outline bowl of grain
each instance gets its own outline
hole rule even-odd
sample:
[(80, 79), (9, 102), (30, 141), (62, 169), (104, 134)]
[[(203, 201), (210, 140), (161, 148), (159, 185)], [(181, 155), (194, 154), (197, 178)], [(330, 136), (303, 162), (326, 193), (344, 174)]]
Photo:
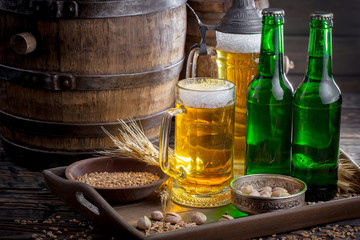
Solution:
[(305, 183), (298, 179), (288, 176), (276, 174), (253, 174), (240, 177), (235, 179), (230, 183), (231, 191), (231, 200), (234, 206), (241, 211), (248, 214), (256, 214), (299, 207), (305, 205), (305, 194), (307, 187)]
[(154, 193), (159, 187), (168, 177), (161, 169), (159, 166), (149, 164), (133, 158), (119, 157), (96, 157), (77, 161), (66, 168), (65, 175), (69, 180), (87, 184), (97, 190), (108, 202), (129, 202), (139, 200), (147, 197)]

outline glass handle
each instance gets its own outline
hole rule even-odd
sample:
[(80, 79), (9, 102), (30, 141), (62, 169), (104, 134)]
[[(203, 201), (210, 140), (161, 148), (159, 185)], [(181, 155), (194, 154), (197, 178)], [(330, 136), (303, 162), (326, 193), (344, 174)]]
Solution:
[(161, 169), (168, 175), (173, 177), (177, 177), (181, 175), (181, 172), (176, 169), (171, 169), (169, 165), (169, 158), (168, 154), (169, 142), (169, 138), (171, 127), (171, 123), (172, 117), (173, 117), (184, 112), (184, 108), (182, 107), (178, 107), (180, 108), (172, 108), (167, 111), (164, 115), (162, 119), (160, 131), (159, 150), (159, 160)]
[(197, 65), (197, 60), (199, 56), (200, 50), (200, 48), (199, 47), (195, 47), (197, 48), (193, 48), (190, 52), (187, 61), (186, 69), (186, 73), (185, 77), (187, 78), (191, 78), (196, 77)]
[[(185, 77), (188, 78), (192, 78), (196, 77), (197, 68), (197, 64), (199, 56), (205, 54), (201, 54), (201, 51), (200, 47), (194, 47), (190, 52), (187, 60), (186, 69), (186, 73)], [(210, 55), (214, 57), (215, 60), (216, 58), (216, 50), (215, 48), (210, 46), (206, 46), (206, 54), (204, 55)]]

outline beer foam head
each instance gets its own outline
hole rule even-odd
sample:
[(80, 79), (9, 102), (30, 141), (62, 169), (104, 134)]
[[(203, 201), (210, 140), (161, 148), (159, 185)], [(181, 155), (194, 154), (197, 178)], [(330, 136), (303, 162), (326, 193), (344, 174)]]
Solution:
[(234, 104), (235, 90), (235, 85), (231, 82), (224, 80), (205, 78), (190, 78), (178, 82), (177, 93), (177, 101), (181, 103), (186, 106), (196, 108), (216, 108), (228, 106)]
[(216, 48), (227, 52), (240, 53), (258, 53), (260, 52), (260, 48), (261, 34), (233, 34), (216, 31), (216, 38), (217, 44)]

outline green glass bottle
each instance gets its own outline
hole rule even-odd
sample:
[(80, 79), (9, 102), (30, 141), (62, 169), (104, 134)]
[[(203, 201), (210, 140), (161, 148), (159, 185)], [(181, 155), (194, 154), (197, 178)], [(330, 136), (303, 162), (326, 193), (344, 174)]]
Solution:
[(246, 174), (265, 173), (274, 173), (290, 175), (291, 141), (292, 124), (293, 102), (293, 89), (291, 85), (284, 74), (283, 57), (283, 33), (284, 11), (281, 9), (269, 8), (263, 10), (261, 44), (258, 74), (249, 85), (247, 96), (247, 117), (246, 140), (246, 154), (245, 158), (246, 168)]
[(307, 183), (308, 187), (306, 194), (306, 201), (324, 201), (332, 199), (336, 195), (337, 189), (340, 124), (342, 98), (341, 93), (332, 76), (332, 21), (333, 17), (332, 13), (314, 12), (311, 15), (307, 70), (304, 80), (296, 91), (294, 99), (294, 116), (293, 147), (291, 169), (292, 176), (301, 179)]

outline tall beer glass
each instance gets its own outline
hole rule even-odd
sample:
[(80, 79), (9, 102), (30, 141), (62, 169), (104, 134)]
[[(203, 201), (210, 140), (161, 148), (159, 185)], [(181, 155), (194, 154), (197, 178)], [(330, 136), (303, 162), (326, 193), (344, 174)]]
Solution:
[[(232, 5), (226, 12), (218, 25), (205, 25), (201, 23), (200, 19), (198, 20), (200, 28), (201, 42), (193, 47), (189, 54), (187, 65), (187, 73), (186, 77), (193, 77), (197, 76), (198, 55), (211, 55), (211, 59), (216, 59), (216, 66), (207, 68), (207, 72), (204, 76), (212, 76), (219, 79), (225, 79), (233, 82), (236, 86), (235, 121), (234, 130), (235, 134), (234, 151), (234, 166), (233, 171), (235, 177), (241, 176), (245, 174), (245, 149), (246, 143), (245, 139), (246, 129), (246, 96), (248, 87), (253, 78), (257, 75), (259, 59), (261, 34), (261, 12), (255, 7), (254, 0), (233, 0)], [(216, 48), (205, 46), (206, 42), (206, 30), (215, 30), (216, 36)]]
[(220, 32), (216, 32), (217, 42), (216, 50), (217, 54), (218, 78), (222, 79), (226, 79), (236, 84), (235, 122), (234, 162), (234, 175), (237, 177), (245, 174), (245, 150), (246, 142), (245, 138), (246, 132), (246, 96), (248, 87), (250, 83), (254, 78), (257, 75), (260, 51), (260, 44), (261, 34), (229, 34)]
[[(211, 47), (207, 47), (207, 53), (213, 57), (211, 58), (216, 60), (216, 67), (213, 69), (209, 69), (209, 76), (214, 76), (219, 79), (225, 79), (233, 82), (236, 86), (235, 120), (234, 129), (234, 176), (237, 177), (245, 174), (245, 147), (246, 143), (245, 139), (246, 131), (246, 97), (248, 85), (257, 74), (258, 69), (261, 34), (229, 34), (216, 31), (216, 36), (217, 44), (216, 48)], [(187, 65), (187, 77), (195, 77), (199, 53), (199, 49), (195, 48), (190, 52)], [(218, 71), (215, 73), (211, 72), (213, 71)]]
[[(191, 78), (179, 81), (176, 87), (176, 99), (175, 108), (170, 109), (163, 117), (160, 134), (160, 165), (163, 171), (172, 177), (171, 196), (173, 201), (183, 205), (195, 207), (215, 207), (224, 205), (230, 203), (230, 197), (229, 184), (233, 177), (232, 169), (233, 163), (233, 147), (235, 88), (235, 84), (226, 80), (207, 78)], [(168, 157), (168, 145), (171, 119), (175, 116), (175, 155), (172, 159)]]

